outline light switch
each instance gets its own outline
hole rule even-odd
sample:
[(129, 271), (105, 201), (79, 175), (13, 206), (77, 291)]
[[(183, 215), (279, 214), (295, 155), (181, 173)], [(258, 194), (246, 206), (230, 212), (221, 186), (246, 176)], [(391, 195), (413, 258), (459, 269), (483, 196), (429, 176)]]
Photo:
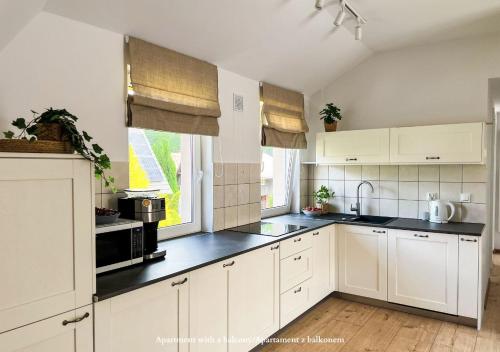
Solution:
[(460, 202), (470, 202), (471, 194), (469, 193), (461, 193), (460, 196)]

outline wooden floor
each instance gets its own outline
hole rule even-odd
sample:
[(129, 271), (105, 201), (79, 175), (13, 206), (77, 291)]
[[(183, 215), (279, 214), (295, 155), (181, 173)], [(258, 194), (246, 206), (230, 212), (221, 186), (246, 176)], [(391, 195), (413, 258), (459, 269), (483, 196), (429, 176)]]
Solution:
[(432, 352), (451, 351), (461, 351), (500, 352), (500, 255), (495, 255), (485, 318), (483, 328), (479, 332), (473, 328), (399, 312), (351, 302), (336, 298), (329, 298), (286, 328), (275, 338), (303, 338), (319, 336), (324, 339), (340, 338), (343, 342), (308, 343), (304, 342), (267, 344), (260, 351), (341, 351), (345, 352), (358, 351), (368, 352), (387, 351), (393, 352), (416, 351), (428, 351)]

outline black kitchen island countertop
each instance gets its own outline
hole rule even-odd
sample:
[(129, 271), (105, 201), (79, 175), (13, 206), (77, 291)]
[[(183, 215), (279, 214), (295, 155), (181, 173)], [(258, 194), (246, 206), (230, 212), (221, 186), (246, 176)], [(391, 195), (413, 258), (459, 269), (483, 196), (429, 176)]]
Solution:
[(336, 223), (350, 224), (360, 226), (380, 227), (384, 228), (480, 236), (485, 224), (469, 223), (434, 224), (426, 221), (414, 219), (397, 218), (387, 224), (380, 225), (361, 223), (354, 223), (342, 220), (347, 214), (330, 214), (314, 218), (308, 217), (302, 214), (288, 214), (281, 216), (265, 219), (266, 222), (286, 223), (306, 226), (306, 229), (282, 236), (275, 237), (236, 232), (225, 230), (212, 233), (198, 233), (174, 239), (159, 242), (159, 247), (168, 251), (164, 260), (141, 264), (115, 271), (98, 275), (96, 281), (97, 291), (94, 297), (94, 301), (101, 301), (151, 284), (177, 276), (185, 273), (276, 242)]

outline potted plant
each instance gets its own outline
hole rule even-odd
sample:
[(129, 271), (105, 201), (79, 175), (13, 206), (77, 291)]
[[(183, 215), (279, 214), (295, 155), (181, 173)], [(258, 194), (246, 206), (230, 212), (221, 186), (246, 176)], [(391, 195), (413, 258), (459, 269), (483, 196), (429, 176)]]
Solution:
[(86, 159), (94, 163), (95, 175), (97, 179), (103, 179), (106, 187), (110, 188), (115, 193), (114, 177), (104, 175), (106, 170), (111, 168), (110, 160), (101, 147), (95, 143), (90, 143), (93, 138), (85, 131), (79, 131), (74, 123), (79, 119), (64, 109), (57, 109), (49, 108), (44, 113), (40, 114), (32, 110), (33, 116), (32, 120), (28, 122), (23, 118), (18, 118), (10, 123), (21, 131), (17, 135), (12, 131), (3, 132), (6, 139), (21, 139), (33, 142), (38, 140), (67, 141), (75, 151)]
[(320, 116), (321, 116), (320, 119), (324, 121), (325, 131), (328, 132), (332, 132), (336, 131), (337, 127), (337, 121), (341, 120), (342, 118), (341, 111), (340, 113), (340, 108), (335, 105), (332, 103), (327, 103), (324, 109), (319, 112)]
[(318, 191), (313, 192), (313, 197), (315, 201), (321, 208), (323, 213), (327, 213), (327, 207), (328, 201), (329, 199), (334, 197), (334, 192), (330, 192), (326, 186), (322, 185)]

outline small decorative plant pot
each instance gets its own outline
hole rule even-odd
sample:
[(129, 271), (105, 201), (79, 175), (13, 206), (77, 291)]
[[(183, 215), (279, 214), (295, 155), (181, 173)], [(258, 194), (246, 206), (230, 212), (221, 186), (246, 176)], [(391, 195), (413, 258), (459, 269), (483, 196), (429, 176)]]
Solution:
[(337, 121), (332, 122), (334, 123), (328, 123), (324, 122), (325, 132), (335, 132), (337, 128)]
[(321, 213), (324, 214), (328, 213), (328, 203), (324, 203), (320, 204), (317, 205), (319, 205), (321, 209)]
[(37, 139), (41, 140), (60, 141), (64, 140), (64, 135), (62, 127), (59, 123), (39, 123), (35, 126), (37, 127), (36, 132)]

